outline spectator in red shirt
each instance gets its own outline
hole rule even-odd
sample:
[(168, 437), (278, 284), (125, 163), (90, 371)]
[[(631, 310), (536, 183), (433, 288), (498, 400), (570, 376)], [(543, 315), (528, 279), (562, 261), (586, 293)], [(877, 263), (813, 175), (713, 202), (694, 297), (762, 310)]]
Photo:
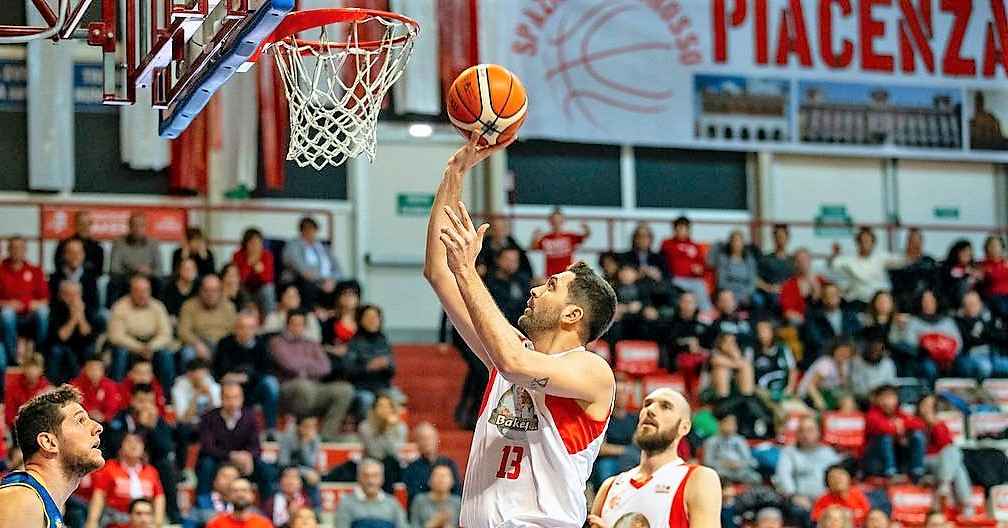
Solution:
[(229, 501), (232, 506), (232, 512), (223, 513), (212, 519), (207, 523), (206, 528), (273, 528), (271, 521), (264, 516), (256, 512), (254, 506), (254, 496), (251, 483), (246, 478), (236, 478), (231, 484), (229, 491)]
[(982, 291), (990, 307), (1001, 317), (1008, 315), (1008, 261), (1004, 255), (1004, 244), (1001, 238), (997, 236), (989, 236), (984, 243), (985, 258), (981, 263), (981, 268), (983, 275)]
[(827, 492), (814, 503), (811, 517), (815, 522), (819, 522), (825, 511), (833, 507), (839, 507), (850, 511), (854, 521), (854, 525), (861, 526), (871, 507), (870, 503), (862, 491), (857, 487), (851, 485), (851, 474), (841, 465), (834, 465), (826, 471)]
[(43, 375), (43, 356), (37, 352), (29, 355), (21, 363), (22, 372), (10, 375), (10, 384), (7, 388), (4, 396), (5, 422), (8, 428), (12, 428), (19, 408), (35, 396), (52, 386)]
[(2, 325), (4, 345), (8, 356), (8, 365), (16, 355), (17, 338), (20, 331), (27, 332), (37, 346), (44, 342), (48, 332), (49, 291), (45, 276), (41, 268), (26, 261), (27, 252), (26, 243), (23, 237), (16, 235), (8, 240), (8, 256), (0, 265), (0, 321)]
[(360, 284), (353, 280), (339, 282), (336, 287), (336, 303), (333, 317), (324, 323), (323, 334), (323, 339), (325, 343), (345, 348), (345, 346), (357, 333), (356, 313), (360, 305)]
[(544, 234), (538, 229), (533, 233), (533, 240), (531, 249), (542, 251), (545, 257), (545, 276), (550, 276), (563, 272), (571, 265), (573, 255), (576, 250), (591, 233), (589, 226), (585, 223), (581, 223), (582, 233), (576, 233), (563, 231), (564, 216), (558, 207), (550, 215), (548, 220), (550, 225), (551, 232)]
[(808, 304), (817, 303), (821, 296), (821, 292), (824, 281), (822, 277), (812, 271), (811, 256), (808, 250), (800, 247), (794, 254), (795, 274), (781, 285), (780, 294), (780, 306), (785, 319), (794, 325), (799, 326), (804, 323)]
[(154, 505), (154, 520), (156, 526), (163, 526), (165, 518), (165, 496), (157, 469), (145, 462), (145, 451), (143, 439), (137, 434), (128, 434), (123, 437), (117, 458), (109, 461), (93, 477), (94, 487), (85, 528), (107, 527), (111, 524), (124, 525), (129, 523), (129, 508), (132, 501), (139, 498), (150, 498)]
[(865, 466), (868, 474), (879, 475), (889, 478), (893, 477), (898, 473), (897, 460), (901, 460), (911, 479), (915, 482), (924, 474), (924, 459), (926, 439), (924, 422), (915, 416), (905, 413), (899, 408), (898, 391), (894, 385), (883, 385), (872, 391), (872, 403), (866, 415), (866, 437)]
[(265, 248), (263, 233), (255, 228), (250, 228), (243, 233), (241, 247), (233, 254), (232, 261), (239, 271), (243, 288), (255, 296), (262, 313), (271, 313), (275, 308), (276, 301), (275, 288), (275, 271), (273, 254)]
[(673, 221), (673, 236), (663, 241), (660, 248), (660, 252), (666, 259), (666, 266), (674, 285), (695, 295), (700, 311), (706, 311), (712, 308), (708, 287), (704, 279), (705, 267), (705, 260), (700, 246), (690, 239), (691, 223), (686, 217), (679, 217)]
[(155, 397), (155, 402), (159, 417), (166, 417), (166, 398), (163, 388), (155, 377), (152, 363), (148, 360), (142, 358), (138, 358), (129, 371), (126, 376), (119, 384), (119, 388), (121, 397), (119, 410), (129, 406), (134, 386), (141, 384), (149, 384), (153, 390)]
[(95, 421), (105, 423), (113, 418), (118, 411), (124, 406), (122, 402), (122, 395), (118, 384), (105, 375), (105, 366), (100, 356), (92, 356), (86, 359), (81, 374), (69, 383), (80, 390), (83, 396), (83, 407)]
[(954, 497), (956, 504), (962, 507), (968, 505), (972, 495), (972, 482), (963, 462), (963, 454), (960, 448), (953, 444), (953, 437), (948, 427), (937, 415), (937, 395), (925, 395), (918, 403), (916, 412), (924, 424), (927, 437), (926, 455), (924, 461), (925, 468), (935, 475), (938, 482), (937, 493), (943, 499)]

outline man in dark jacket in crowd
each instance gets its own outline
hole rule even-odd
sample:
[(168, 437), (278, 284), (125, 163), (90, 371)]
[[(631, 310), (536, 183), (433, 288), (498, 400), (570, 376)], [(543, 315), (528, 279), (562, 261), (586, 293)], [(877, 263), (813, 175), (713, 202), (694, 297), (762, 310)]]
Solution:
[(276, 429), (277, 423), (279, 392), (279, 381), (274, 374), (266, 342), (257, 335), (258, 319), (255, 314), (243, 312), (239, 314), (236, 320), (234, 332), (220, 340), (213, 360), (212, 369), (214, 377), (222, 382), (235, 382), (240, 384), (250, 404), (258, 404), (262, 407), (266, 430), (273, 433)]
[(250, 477), (255, 480), (262, 497), (271, 497), (274, 490), (275, 473), (261, 458), (260, 432), (258, 423), (253, 413), (244, 406), (244, 396), (240, 384), (232, 382), (224, 382), (221, 389), (221, 407), (207, 412), (200, 421), (200, 450), (196, 467), (197, 479), (197, 494), (201, 495), (210, 492), (217, 469), (223, 462), (229, 462), (235, 465), (243, 476)]
[(839, 338), (852, 338), (859, 332), (861, 325), (856, 313), (843, 308), (839, 289), (836, 284), (831, 283), (823, 286), (821, 304), (818, 308), (809, 312), (806, 318), (806, 324), (801, 328), (802, 338), (805, 345), (805, 351), (800, 366), (804, 371), (822, 354), (825, 346)]
[(530, 282), (530, 278), (520, 272), (520, 252), (515, 248), (505, 247), (497, 254), (496, 265), (492, 272), (488, 271), (484, 281), (492, 297), (508, 321), (513, 325), (517, 325), (517, 320), (523, 313), (526, 307)]
[(961, 309), (955, 318), (963, 341), (962, 354), (968, 354), (974, 361), (976, 368), (975, 377), (982, 379), (1008, 376), (1008, 357), (1004, 356), (1008, 348), (1008, 331), (1000, 320), (994, 317), (985, 307), (978, 293), (972, 290), (964, 296)]

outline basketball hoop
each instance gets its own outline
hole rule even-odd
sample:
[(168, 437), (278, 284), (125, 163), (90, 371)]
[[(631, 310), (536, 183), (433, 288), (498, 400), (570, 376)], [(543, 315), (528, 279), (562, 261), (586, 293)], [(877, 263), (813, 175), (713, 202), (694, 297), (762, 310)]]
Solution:
[[(365, 153), (372, 162), (375, 156), (376, 130), (381, 104), (391, 86), (400, 78), (411, 55), (420, 26), (413, 20), (395, 13), (357, 8), (330, 8), (292, 12), (261, 45), (261, 52), (273, 52), (289, 104), (290, 138), (287, 158), (302, 167), (310, 165), (319, 171), (327, 165), (336, 166)], [(297, 33), (317, 28), (321, 30), (318, 40), (302, 40)]]

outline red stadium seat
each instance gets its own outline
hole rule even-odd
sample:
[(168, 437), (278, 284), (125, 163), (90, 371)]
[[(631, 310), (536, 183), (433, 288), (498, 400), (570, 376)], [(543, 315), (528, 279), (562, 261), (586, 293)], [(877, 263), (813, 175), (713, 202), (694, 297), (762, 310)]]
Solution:
[(889, 496), (892, 507), (891, 519), (905, 526), (922, 526), (925, 522), (927, 513), (931, 510), (934, 500), (934, 495), (932, 489), (911, 485), (897, 485), (889, 488)]
[(682, 376), (678, 374), (653, 374), (643, 378), (642, 383), (642, 394), (646, 395), (657, 389), (664, 388), (669, 388), (687, 396), (685, 382)]
[(634, 376), (641, 377), (657, 372), (659, 367), (659, 348), (657, 343), (650, 341), (627, 340), (618, 342), (615, 347), (615, 370)]
[(796, 441), (797, 432), (801, 419), (809, 415), (806, 413), (791, 413), (786, 418), (778, 431), (777, 442), (784, 445), (794, 445)]
[(610, 345), (607, 341), (600, 339), (592, 343), (588, 348), (590, 351), (598, 355), (610, 363), (612, 362), (611, 357)]
[(998, 523), (988, 514), (986, 497), (984, 490), (981, 486), (974, 486), (969, 507), (955, 515), (946, 515), (950, 519), (955, 519), (956, 526), (961, 527), (981, 527), (994, 526)]
[(977, 439), (984, 435), (999, 434), (1008, 429), (1008, 413), (1004, 412), (973, 413), (969, 418), (969, 432), (970, 438)]
[(842, 412), (825, 412), (822, 418), (822, 438), (824, 442), (839, 449), (859, 454), (865, 443), (865, 416), (859, 412), (846, 413)]

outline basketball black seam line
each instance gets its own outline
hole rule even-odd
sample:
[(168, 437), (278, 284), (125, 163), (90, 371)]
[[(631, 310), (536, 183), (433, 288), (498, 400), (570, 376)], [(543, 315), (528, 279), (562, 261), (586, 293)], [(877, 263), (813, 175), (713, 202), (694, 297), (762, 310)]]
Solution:
[[(479, 111), (473, 114), (472, 110), (465, 104), (461, 104), (462, 107), (466, 108), (471, 114), (475, 116), (473, 121), (466, 124), (478, 124), (480, 121), (479, 115), (480, 116), (482, 112), (482, 102), (479, 98)], [(464, 103), (465, 99), (462, 95), (460, 90), (460, 86), (456, 84), (455, 88), (456, 94), (460, 102), (460, 103)], [(476, 76), (477, 88), (479, 85), (479, 77), (477, 72)]]
[[(498, 134), (503, 133), (503, 130), (498, 130), (496, 124), (501, 118), (500, 114), (493, 109), (492, 102), (492, 91), (491, 94), (491, 108), (494, 112), (495, 117), (492, 123), (489, 125), (491, 130)], [(501, 109), (505, 109), (513, 91), (514, 75), (509, 73), (509, 90)], [(487, 69), (488, 89), (489, 87), (489, 69)]]

